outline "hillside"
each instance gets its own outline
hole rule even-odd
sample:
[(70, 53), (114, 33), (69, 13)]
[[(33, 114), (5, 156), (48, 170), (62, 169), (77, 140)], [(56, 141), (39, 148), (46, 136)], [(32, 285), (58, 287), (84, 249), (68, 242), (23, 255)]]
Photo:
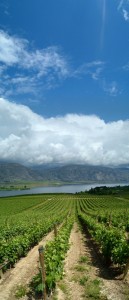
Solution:
[(103, 183), (107, 182), (116, 183), (125, 182), (129, 182), (129, 168), (113, 168), (98, 166), (75, 165), (67, 165), (65, 166), (60, 166), (52, 168), (49, 167), (48, 169), (41, 166), (42, 167), (37, 167), (36, 169), (40, 174), (44, 180), (46, 179), (51, 181), (51, 180), (68, 182), (72, 183), (73, 182), (99, 182)]
[(9, 183), (20, 181), (28, 182), (29, 181), (49, 181), (75, 183), (89, 182), (108, 183), (129, 183), (129, 168), (113, 168), (97, 166), (75, 165), (69, 165), (61, 166), (59, 165), (54, 167), (48, 166), (36, 166), (32, 168), (26, 167), (20, 164), (16, 163), (0, 163), (0, 183), (7, 182), (11, 182)]
[(38, 173), (34, 171), (30, 168), (28, 168), (20, 164), (16, 163), (0, 163), (0, 182), (3, 183), (10, 183), (20, 181), (35, 181), (42, 180), (42, 178)]

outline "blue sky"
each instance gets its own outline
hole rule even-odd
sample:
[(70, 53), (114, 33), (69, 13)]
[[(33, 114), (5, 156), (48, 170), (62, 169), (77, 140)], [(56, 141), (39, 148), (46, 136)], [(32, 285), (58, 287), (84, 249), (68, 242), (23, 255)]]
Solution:
[[(119, 124), (120, 120), (125, 124), (129, 118), (129, 41), (129, 0), (64, 0), (27, 0), (17, 1), (1, 0), (0, 7), (0, 84), (1, 112), (6, 111), (9, 107), (23, 105), (25, 110), (37, 115), (39, 118), (59, 120), (67, 115), (85, 116), (91, 116), (91, 123), (93, 122), (92, 117), (101, 120), (106, 124), (114, 123)], [(113, 164), (113, 159), (104, 161), (103, 164)], [(123, 158), (119, 163), (128, 163), (128, 159)], [(92, 163), (92, 159), (89, 161), (87, 157), (83, 160), (87, 163)], [(12, 159), (12, 156), (3, 157), (1, 153), (1, 158)], [(127, 127), (123, 134), (127, 136), (128, 128)], [(6, 129), (11, 123), (2, 125)], [(16, 156), (13, 152), (13, 159), (16, 160)], [(42, 158), (39, 163), (46, 162)], [(97, 163), (101, 163), (102, 157)], [(11, 134), (15, 135), (13, 129)], [(128, 151), (128, 143), (126, 142), (127, 149)]]
[[(1, 1), (0, 18), (1, 34), (7, 34), (11, 39), (15, 38), (24, 45), (25, 51), (29, 54), (36, 54), (36, 51), (43, 52), (41, 51), (51, 52), (51, 54), (57, 54), (63, 65), (57, 67), (51, 60), (46, 67), (46, 72), (37, 78), (39, 71), (38, 62), (38, 57), (35, 57), (35, 68), (37, 63), (37, 71), (33, 66), (28, 67), (22, 66), (21, 62), (7, 64), (2, 62), (1, 65), (8, 66), (3, 74), (16, 78), (26, 79), (22, 85), (19, 79), (19, 85), (9, 81), (6, 85), (4, 77), (1, 81), (2, 96), (7, 95), (9, 99), (27, 105), (37, 112), (45, 116), (50, 116), (63, 115), (67, 113), (96, 114), (108, 121), (128, 118), (129, 104), (128, 98), (129, 92), (129, 86), (128, 82), (129, 72), (129, 1), (101, 0), (88, 0), (74, 1), (58, 0), (54, 1), (50, 0), (6, 1)], [(63, 74), (63, 68), (67, 69)], [(26, 81), (27, 79), (28, 89), (26, 87)], [(14, 53), (15, 57), (18, 54)]]

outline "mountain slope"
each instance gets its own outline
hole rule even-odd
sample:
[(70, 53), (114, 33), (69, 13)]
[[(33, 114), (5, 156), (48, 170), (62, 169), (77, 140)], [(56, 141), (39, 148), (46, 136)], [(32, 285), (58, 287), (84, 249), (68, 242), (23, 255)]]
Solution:
[(68, 182), (72, 183), (73, 182), (129, 182), (129, 169), (127, 168), (113, 168), (97, 166), (76, 165), (69, 165), (65, 166), (62, 166), (53, 168), (49, 168), (37, 167), (36, 169), (44, 179)]
[(112, 183), (116, 183), (129, 182), (129, 168), (113, 168), (97, 166), (75, 165), (55, 166), (57, 167), (45, 166), (37, 166), (32, 168), (26, 167), (20, 164), (16, 163), (0, 163), (0, 183), (5, 182), (28, 181), (53, 181), (73, 183), (92, 182), (108, 183), (108, 182)]
[(42, 180), (42, 177), (35, 171), (20, 164), (16, 163), (0, 163), (0, 182), (7, 182), (24, 181), (35, 181)]

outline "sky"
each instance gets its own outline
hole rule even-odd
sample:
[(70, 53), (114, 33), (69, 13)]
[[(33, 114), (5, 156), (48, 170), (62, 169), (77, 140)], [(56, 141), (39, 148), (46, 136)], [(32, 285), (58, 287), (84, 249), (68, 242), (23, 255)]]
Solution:
[(77, 163), (94, 165), (115, 166), (129, 164), (129, 37), (129, 0), (29, 0), (0, 0), (0, 7), (0, 160), (18, 162), (28, 165), (32, 165), (48, 163)]

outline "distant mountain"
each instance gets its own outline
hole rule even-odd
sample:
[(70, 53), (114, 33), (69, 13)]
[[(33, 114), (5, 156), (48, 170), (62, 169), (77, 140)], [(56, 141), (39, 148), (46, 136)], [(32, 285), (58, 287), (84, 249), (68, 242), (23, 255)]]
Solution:
[(35, 171), (30, 168), (24, 166), (18, 163), (0, 163), (0, 182), (11, 182), (9, 183), (20, 181), (37, 181), (42, 180), (42, 177)]
[(76, 182), (98, 182), (103, 183), (108, 182), (112, 183), (129, 182), (129, 168), (114, 168), (98, 166), (77, 165), (67, 165), (63, 166), (59, 166), (46, 168), (47, 167), (41, 166), (35, 167), (35, 168), (45, 181), (45, 179), (52, 181), (70, 182), (68, 183)]
[(113, 168), (98, 166), (75, 165), (69, 165), (61, 166), (63, 165), (49, 166), (51, 165), (36, 166), (32, 168), (26, 167), (18, 163), (5, 163), (0, 162), (0, 183), (6, 182), (10, 182), (10, 183), (18, 181), (50, 181), (74, 183), (90, 183), (94, 182), (101, 183), (129, 183), (129, 168), (121, 167), (123, 168)]

